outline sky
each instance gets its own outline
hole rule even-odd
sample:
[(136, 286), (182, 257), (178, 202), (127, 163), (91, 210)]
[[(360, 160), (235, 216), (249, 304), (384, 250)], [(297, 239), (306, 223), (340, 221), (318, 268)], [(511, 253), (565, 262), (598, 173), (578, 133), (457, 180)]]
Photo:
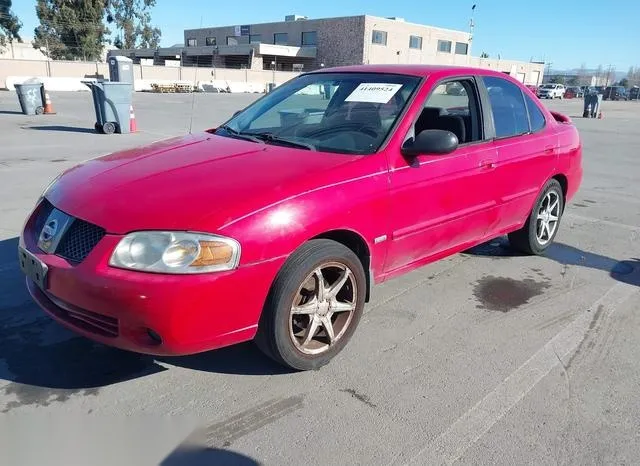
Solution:
[[(476, 56), (486, 51), (491, 57), (528, 61), (532, 59), (551, 63), (551, 70), (566, 70), (580, 67), (583, 63), (588, 68), (614, 66), (618, 72), (626, 72), (630, 66), (640, 66), (640, 8), (631, 0), (618, 0), (613, 4), (589, 2), (569, 0), (564, 1), (542, 0), (529, 1), (515, 0), (448, 0), (436, 2), (432, 0), (399, 0), (374, 2), (361, 0), (327, 0), (315, 2), (284, 0), (270, 2), (263, 0), (244, 0), (240, 2), (213, 2), (209, 0), (158, 0), (152, 11), (152, 22), (162, 30), (161, 47), (184, 42), (183, 30), (201, 27), (235, 25), (280, 21), (289, 13), (318, 18), (366, 14), (381, 17), (398, 16), (409, 22), (468, 31), (473, 4), (477, 4), (474, 14), (475, 27), (471, 53)], [(35, 11), (35, 0), (13, 0), (13, 10), (23, 23), (22, 34), (31, 38), (38, 21)]]

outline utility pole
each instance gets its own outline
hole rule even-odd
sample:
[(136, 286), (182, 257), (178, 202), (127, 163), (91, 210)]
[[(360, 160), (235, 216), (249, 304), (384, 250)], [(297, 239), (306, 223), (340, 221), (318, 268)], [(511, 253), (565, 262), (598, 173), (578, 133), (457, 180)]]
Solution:
[[(550, 79), (551, 69), (552, 62), (548, 62), (547, 64), (546, 62), (547, 69), (546, 73), (547, 77), (547, 80)], [(544, 79), (543, 80), (544, 82)]]

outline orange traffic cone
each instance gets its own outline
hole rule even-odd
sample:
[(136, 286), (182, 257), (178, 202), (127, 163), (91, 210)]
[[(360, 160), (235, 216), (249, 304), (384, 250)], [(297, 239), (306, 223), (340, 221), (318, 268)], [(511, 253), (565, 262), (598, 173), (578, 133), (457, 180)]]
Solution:
[(132, 104), (130, 107), (130, 132), (132, 133), (137, 132), (137, 126), (134, 111)]
[(56, 114), (56, 113), (53, 108), (52, 104), (51, 99), (48, 93), (45, 92), (45, 99), (44, 114)]

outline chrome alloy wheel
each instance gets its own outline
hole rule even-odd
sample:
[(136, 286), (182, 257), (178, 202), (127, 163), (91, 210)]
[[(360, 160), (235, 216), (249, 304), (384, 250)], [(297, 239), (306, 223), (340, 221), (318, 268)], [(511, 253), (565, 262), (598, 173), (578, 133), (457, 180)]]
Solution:
[(315, 355), (325, 352), (339, 341), (351, 324), (356, 307), (358, 290), (353, 272), (346, 265), (336, 262), (329, 262), (319, 266), (305, 279), (294, 297), (290, 312), (289, 327), (290, 337), (297, 349), (304, 354)]
[(538, 242), (542, 245), (546, 245), (553, 238), (559, 223), (560, 213), (560, 199), (559, 194), (555, 191), (551, 190), (546, 195), (541, 204), (537, 215), (536, 226), (536, 234)]

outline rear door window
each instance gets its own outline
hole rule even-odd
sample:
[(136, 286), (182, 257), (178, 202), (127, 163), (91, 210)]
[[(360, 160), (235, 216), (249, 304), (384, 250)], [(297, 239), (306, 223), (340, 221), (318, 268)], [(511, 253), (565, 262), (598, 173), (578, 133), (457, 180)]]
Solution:
[(521, 135), (530, 132), (528, 111), (525, 102), (523, 94), (517, 85), (504, 79), (495, 77), (484, 77), (483, 79), (488, 91), (494, 122), (496, 137), (501, 138), (511, 137)]

